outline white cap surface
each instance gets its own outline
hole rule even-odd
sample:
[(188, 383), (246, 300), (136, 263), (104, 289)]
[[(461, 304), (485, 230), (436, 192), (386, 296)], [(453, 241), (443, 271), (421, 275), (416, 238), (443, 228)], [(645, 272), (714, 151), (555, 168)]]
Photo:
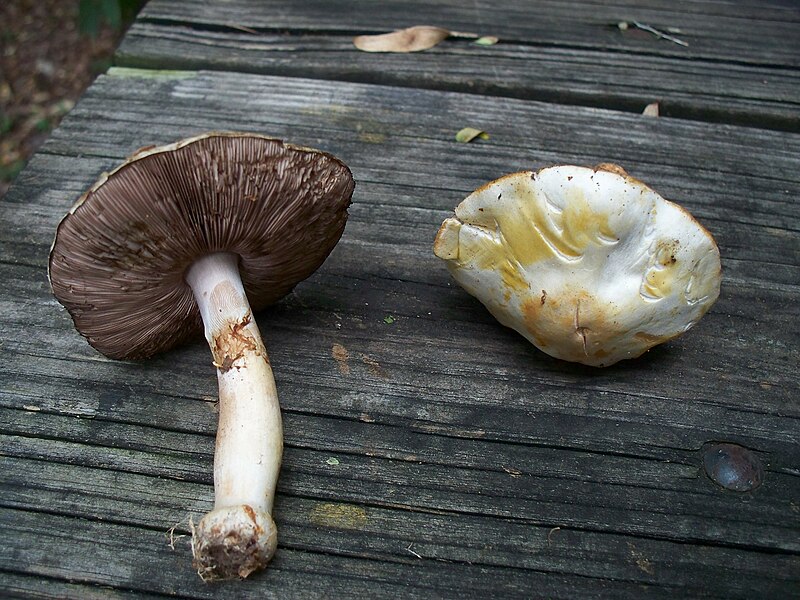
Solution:
[(718, 297), (721, 275), (719, 251), (711, 235), (686, 210), (664, 198), (614, 165), (602, 165), (596, 169), (574, 166), (561, 166), (511, 174), (489, 183), (469, 195), (441, 225), (433, 252), (445, 261), (452, 275), (464, 289), (479, 299), (501, 323), (518, 331), (537, 347), (553, 357), (595, 366), (607, 366), (624, 359), (637, 357), (651, 347), (684, 333), (702, 317)]

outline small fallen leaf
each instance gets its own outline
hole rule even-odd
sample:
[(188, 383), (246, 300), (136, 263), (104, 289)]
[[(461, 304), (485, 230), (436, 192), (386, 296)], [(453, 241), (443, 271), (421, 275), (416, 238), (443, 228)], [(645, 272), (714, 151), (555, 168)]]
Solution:
[(458, 132), (455, 137), (456, 141), (462, 143), (468, 143), (477, 138), (488, 140), (490, 136), (487, 132), (475, 128), (465, 127)]
[(354, 38), (353, 43), (358, 49), (367, 52), (395, 52), (400, 53), (415, 52), (429, 49), (435, 46), (445, 39), (451, 36), (451, 32), (447, 29), (430, 26), (415, 26), (389, 33), (376, 35), (362, 35)]
[(659, 117), (659, 102), (654, 102), (647, 105), (644, 109), (642, 115), (649, 117)]
[(474, 43), (478, 45), (485, 46), (490, 46), (498, 43), (499, 38), (494, 36), (484, 36), (477, 39)]
[(326, 464), (333, 466), (339, 465), (340, 461), (336, 458), (335, 457), (331, 457), (326, 460)]
[(392, 324), (395, 322), (395, 318), (393, 316), (389, 315), (388, 315), (382, 320), (387, 324)]

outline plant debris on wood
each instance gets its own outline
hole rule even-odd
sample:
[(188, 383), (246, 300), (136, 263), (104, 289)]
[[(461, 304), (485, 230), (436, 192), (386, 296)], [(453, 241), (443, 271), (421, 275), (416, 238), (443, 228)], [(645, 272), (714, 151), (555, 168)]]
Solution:
[[(636, 21), (629, 22), (625, 21), (621, 21), (616, 25), (620, 31), (627, 31), (632, 27), (652, 34), (659, 39), (663, 39), (684, 47), (689, 47), (688, 43), (667, 33), (659, 30), (649, 25)], [(681, 33), (681, 30), (674, 28), (669, 28), (666, 30), (672, 33)]]
[(484, 36), (475, 40), (474, 44), (485, 46), (489, 46), (497, 44), (499, 42), (499, 38), (495, 36)]
[(368, 52), (395, 52), (402, 53), (422, 51), (434, 47), (450, 35), (449, 30), (437, 27), (425, 26), (416, 26), (384, 34), (356, 36), (353, 40), (354, 45), (360, 50)]
[(462, 143), (469, 143), (477, 138), (485, 140), (488, 140), (490, 136), (486, 131), (470, 127), (465, 127), (456, 133), (455, 138), (456, 141)]
[(444, 40), (450, 37), (467, 38), (471, 39), (484, 40), (483, 45), (487, 45), (488, 36), (481, 38), (477, 34), (452, 31), (444, 28), (424, 25), (419, 25), (383, 34), (373, 35), (361, 35), (354, 38), (353, 43), (357, 49), (367, 52), (382, 52), (405, 53), (423, 51), (434, 47)]
[(647, 105), (644, 109), (642, 115), (650, 117), (659, 117), (660, 111), (659, 102), (654, 102)]

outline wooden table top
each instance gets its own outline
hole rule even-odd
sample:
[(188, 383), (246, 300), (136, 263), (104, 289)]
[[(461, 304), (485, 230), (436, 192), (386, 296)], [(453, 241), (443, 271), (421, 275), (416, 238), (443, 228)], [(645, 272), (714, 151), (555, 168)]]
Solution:
[[(0, 596), (45, 598), (512, 598), (800, 598), (800, 6), (792, 0), (458, 2), (151, 0), (126, 34), (111, 70), (97, 79), (0, 201), (0, 536)], [(50, 291), (45, 267), (56, 225), (83, 190), (139, 147), (173, 141), (209, 130), (252, 131), (332, 152), (350, 165), (357, 183), (345, 234), (323, 267), (280, 302), (256, 315), (276, 376), (284, 418), (285, 450), (275, 511), (280, 537), (277, 555), (267, 570), (244, 581), (205, 585), (192, 570), (188, 526), (211, 508), (217, 386), (207, 346), (199, 341), (143, 362), (110, 361), (87, 345)], [(593, 165), (613, 161), (691, 211), (715, 236), (722, 256), (723, 280), (719, 301), (693, 330), (637, 359), (601, 370), (553, 360), (495, 321), (481, 304), (455, 284), (431, 247), (439, 224), (469, 192), (503, 174), (555, 164)], [(420, 54), (373, 54), (356, 51), (351, 37), (425, 23), (500, 38), (492, 47), (452, 38)], [(763, 467), (763, 484), (748, 493), (725, 490), (708, 476), (703, 461), (724, 441), (747, 449)], [(466, 126), (488, 131), (490, 138), (462, 145), (453, 136)], [(652, 102), (660, 102), (661, 118), (640, 114)], [(685, 46), (647, 31), (647, 26), (679, 39)]]

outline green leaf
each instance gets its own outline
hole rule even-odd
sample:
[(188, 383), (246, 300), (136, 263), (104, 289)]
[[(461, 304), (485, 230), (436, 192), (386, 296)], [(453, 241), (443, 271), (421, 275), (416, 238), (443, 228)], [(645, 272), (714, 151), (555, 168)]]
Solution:
[(462, 143), (468, 143), (477, 138), (488, 140), (490, 136), (488, 133), (482, 130), (470, 127), (465, 127), (458, 132), (455, 137), (456, 141)]
[(38, 119), (35, 123), (34, 128), (39, 132), (45, 132), (51, 129), (52, 125), (49, 119), (45, 117), (45, 118)]
[(494, 36), (483, 36), (474, 41), (474, 44), (482, 46), (489, 46), (497, 44), (500, 39)]
[(14, 118), (6, 115), (0, 112), (0, 134), (6, 134), (10, 132), (13, 128), (15, 124)]
[(132, 19), (141, 4), (138, 0), (80, 0), (79, 6), (78, 23), (80, 32), (93, 38), (97, 37), (104, 22), (116, 31), (122, 30), (124, 21)]
[(122, 15), (120, 3), (120, 0), (102, 0), (102, 12), (108, 24), (115, 30), (119, 31), (122, 26)]
[(19, 173), (24, 167), (26, 163), (24, 160), (20, 159), (5, 165), (0, 164), (0, 181), (11, 182)]
[(387, 324), (392, 324), (395, 322), (395, 318), (393, 316), (389, 315), (388, 315), (382, 320)]
[(98, 0), (80, 0), (79, 7), (78, 23), (80, 32), (95, 39), (99, 33), (100, 25), (100, 6)]

